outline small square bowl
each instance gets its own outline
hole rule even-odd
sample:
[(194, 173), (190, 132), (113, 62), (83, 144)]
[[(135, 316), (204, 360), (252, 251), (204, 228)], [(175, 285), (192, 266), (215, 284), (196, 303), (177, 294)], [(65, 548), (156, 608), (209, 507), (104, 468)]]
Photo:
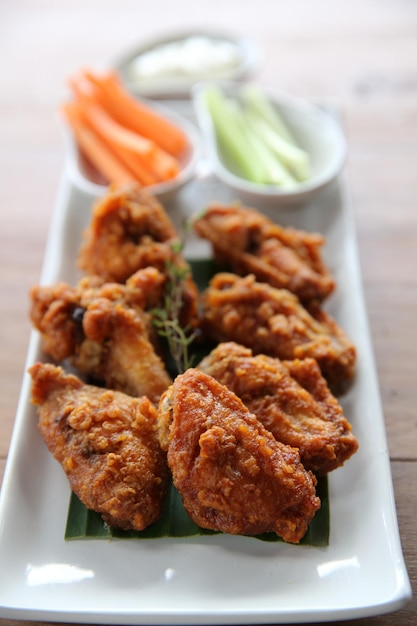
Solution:
[[(254, 206), (278, 207), (304, 204), (311, 200), (336, 178), (344, 166), (347, 151), (345, 137), (335, 118), (329, 113), (306, 100), (293, 97), (287, 94), (274, 95), (265, 92), (270, 101), (280, 114), (297, 141), (299, 147), (307, 151), (310, 157), (311, 175), (307, 180), (298, 183), (288, 190), (275, 185), (254, 183), (239, 176), (228, 167), (224, 156), (217, 140), (214, 126), (209, 112), (204, 101), (203, 94), (209, 83), (203, 82), (194, 87), (193, 98), (197, 119), (202, 132), (205, 149), (215, 175), (236, 194), (239, 199)], [(221, 86), (226, 95), (239, 99), (241, 85), (235, 83)]]
[[(168, 107), (146, 100), (146, 104), (171, 121), (184, 132), (188, 140), (188, 148), (181, 157), (181, 169), (178, 175), (170, 180), (146, 187), (147, 190), (162, 201), (170, 201), (180, 189), (193, 179), (200, 156), (201, 148), (200, 132), (191, 122)], [(103, 197), (108, 189), (108, 184), (92, 164), (88, 161), (80, 150), (68, 124), (62, 121), (61, 125), (65, 149), (65, 171), (72, 184), (80, 191), (93, 199)]]

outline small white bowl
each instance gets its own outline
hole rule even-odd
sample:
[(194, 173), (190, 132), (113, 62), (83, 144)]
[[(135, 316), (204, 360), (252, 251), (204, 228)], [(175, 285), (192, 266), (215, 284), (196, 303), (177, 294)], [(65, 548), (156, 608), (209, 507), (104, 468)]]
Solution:
[[(300, 147), (309, 153), (311, 165), (311, 175), (306, 181), (300, 182), (290, 189), (283, 189), (278, 186), (254, 183), (240, 177), (227, 168), (216, 139), (216, 134), (211, 117), (203, 100), (203, 93), (208, 83), (200, 83), (193, 89), (193, 97), (196, 114), (205, 142), (205, 146), (215, 174), (218, 178), (236, 193), (238, 198), (253, 205), (278, 206), (300, 205), (312, 199), (335, 179), (344, 165), (347, 151), (345, 138), (338, 124), (331, 114), (305, 100), (292, 97), (286, 94), (275, 95), (267, 94), (272, 103), (278, 110), (296, 139)], [(226, 95), (238, 97), (242, 85), (230, 84), (223, 88)]]
[[(191, 30), (172, 32), (144, 43), (114, 62), (115, 68), (120, 74), (128, 90), (137, 95), (154, 98), (189, 97), (193, 85), (203, 80), (229, 81), (240, 81), (248, 79), (259, 67), (263, 58), (263, 51), (260, 45), (250, 38), (236, 36), (216, 30), (203, 29), (196, 31)], [(233, 55), (224, 66), (214, 64), (213, 57), (216, 58), (215, 51), (210, 50), (210, 46), (227, 46), (229, 53)], [(183, 50), (182, 55), (187, 55), (185, 67), (175, 66), (172, 50), (175, 46), (182, 46)], [(163, 71), (164, 65), (161, 59), (153, 57), (153, 62), (149, 60), (150, 55), (157, 55), (163, 53), (164, 60), (170, 59), (168, 68)], [(137, 64), (145, 61), (147, 59), (146, 69), (142, 67), (142, 72), (137, 71)], [(205, 40), (206, 46), (202, 45)]]
[[(171, 121), (184, 132), (188, 140), (188, 149), (181, 158), (181, 169), (178, 175), (170, 180), (146, 187), (147, 190), (162, 201), (168, 201), (186, 184), (193, 178), (201, 154), (201, 140), (199, 131), (193, 124), (173, 110), (150, 101), (146, 101), (149, 106)], [(80, 150), (68, 124), (63, 121), (61, 125), (63, 134), (65, 149), (65, 167), (68, 178), (76, 188), (93, 199), (103, 197), (108, 188), (101, 175), (89, 164)]]

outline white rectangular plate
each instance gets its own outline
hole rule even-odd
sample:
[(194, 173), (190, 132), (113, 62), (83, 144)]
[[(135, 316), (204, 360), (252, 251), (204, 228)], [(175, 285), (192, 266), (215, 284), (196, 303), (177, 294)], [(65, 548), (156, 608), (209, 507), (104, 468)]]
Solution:
[[(281, 223), (323, 233), (327, 239), (326, 259), (337, 280), (337, 290), (326, 305), (359, 349), (356, 381), (341, 401), (361, 446), (359, 452), (342, 468), (330, 475), (331, 544), (326, 548), (260, 542), (255, 539), (222, 535), (189, 538), (140, 541), (112, 540), (64, 541), (64, 533), (70, 492), (63, 471), (48, 452), (37, 430), (36, 411), (30, 403), (30, 379), (25, 375), (1, 494), (0, 516), (0, 618), (126, 624), (199, 624), (294, 623), (354, 618), (392, 611), (401, 607), (412, 595), (399, 540), (383, 416), (363, 298), (353, 219), (341, 179), (307, 207), (277, 212), (273, 217)], [(76, 282), (75, 262), (82, 232), (91, 216), (91, 201), (74, 190), (63, 177), (50, 234), (42, 278), (44, 285), (60, 279)], [(209, 177), (193, 181), (167, 209), (178, 227), (184, 217), (203, 209), (210, 200), (232, 201), (228, 191)], [(205, 257), (209, 251), (206, 244), (191, 238), (185, 250), (189, 257)], [(33, 331), (26, 365), (42, 358), (38, 334)]]

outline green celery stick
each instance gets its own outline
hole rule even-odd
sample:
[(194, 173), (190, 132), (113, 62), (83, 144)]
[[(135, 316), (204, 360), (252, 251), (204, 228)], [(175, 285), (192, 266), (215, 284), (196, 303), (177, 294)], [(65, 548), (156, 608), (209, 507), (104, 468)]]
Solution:
[(240, 94), (242, 101), (248, 109), (252, 111), (269, 123), (274, 127), (276, 131), (284, 140), (293, 145), (297, 145), (296, 141), (287, 125), (284, 121), (279, 113), (262, 90), (253, 84), (248, 84), (242, 88)]
[(245, 137), (251, 157), (256, 163), (257, 168), (259, 171), (259, 176), (257, 182), (264, 184), (276, 184), (279, 182), (279, 178), (274, 174), (271, 161), (271, 155), (258, 140), (256, 136), (252, 133), (246, 122), (240, 103), (231, 98), (228, 98), (230, 109), (241, 132)]
[(246, 130), (248, 137), (252, 144), (254, 153), (262, 164), (265, 171), (264, 183), (272, 185), (276, 185), (286, 189), (292, 189), (297, 183), (297, 182), (285, 165), (278, 159), (276, 154), (272, 151), (270, 147), (249, 124), (246, 124)]
[(262, 183), (272, 185), (276, 185), (288, 188), (294, 187), (296, 181), (287, 169), (279, 161), (276, 156), (270, 148), (257, 133), (253, 131), (247, 121), (245, 112), (242, 109), (240, 103), (230, 98), (229, 102), (237, 123), (240, 127), (242, 132), (247, 138), (250, 144), (252, 153), (259, 167), (262, 168)]
[(251, 110), (247, 110), (244, 112), (248, 127), (251, 128), (252, 132), (270, 148), (282, 164), (288, 168), (298, 181), (304, 181), (311, 175), (309, 154), (304, 150), (288, 142), (280, 136), (270, 124)]
[(203, 94), (204, 101), (207, 107), (215, 129), (220, 153), (227, 157), (229, 163), (233, 163), (238, 174), (251, 182), (263, 183), (263, 172), (258, 160), (253, 158), (251, 145), (234, 110), (229, 100), (217, 86), (211, 86), (206, 88)]

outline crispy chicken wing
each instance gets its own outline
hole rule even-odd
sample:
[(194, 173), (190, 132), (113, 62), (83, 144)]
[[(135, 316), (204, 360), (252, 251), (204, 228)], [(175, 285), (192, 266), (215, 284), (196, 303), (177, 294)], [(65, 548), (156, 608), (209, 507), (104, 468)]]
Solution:
[(152, 266), (162, 269), (169, 250), (168, 242), (177, 239), (177, 233), (159, 201), (139, 185), (133, 183), (120, 187), (112, 187), (105, 196), (93, 206), (93, 215), (88, 228), (84, 233), (84, 240), (79, 252), (78, 265), (85, 273), (99, 275), (109, 282), (125, 282), (134, 272), (143, 267)]
[(299, 543), (321, 503), (315, 492), (316, 479), (301, 464), (298, 451), (277, 441), (250, 412), (236, 395), (209, 375), (190, 368), (177, 378), (161, 399), (158, 411), (160, 439), (168, 451), (167, 456), (174, 483), (182, 497), (185, 509), (198, 526), (235, 534), (251, 535), (266, 532), (274, 532), (289, 542)]
[(50, 451), (62, 466), (68, 478), (71, 488), (87, 508), (99, 512), (107, 524), (127, 530), (142, 530), (161, 516), (163, 500), (167, 490), (169, 475), (165, 454), (160, 448), (156, 434), (156, 409), (147, 398), (133, 398), (121, 393), (83, 384), (77, 377), (67, 374), (59, 367), (49, 364), (37, 363), (30, 368), (32, 379), (32, 401), (38, 407), (39, 429)]
[(74, 288), (64, 282), (51, 286), (34, 286), (30, 291), (31, 304), (30, 315), (33, 325), (41, 332), (44, 352), (58, 362), (68, 358), (74, 366), (97, 381), (103, 382), (106, 387), (113, 388), (135, 396), (146, 395), (155, 403), (171, 382), (162, 360), (155, 349), (156, 340), (149, 314), (142, 308), (151, 305), (158, 296), (165, 279), (155, 268), (148, 268), (134, 274), (125, 286), (115, 283), (103, 283), (99, 277), (85, 278)]
[(279, 441), (299, 449), (301, 460), (304, 466), (318, 474), (323, 475), (339, 467), (357, 451), (358, 443), (351, 431), (351, 426), (345, 418), (341, 405), (331, 393), (326, 382), (321, 373), (316, 361), (308, 358), (303, 360), (285, 361), (263, 355), (253, 356), (251, 350), (233, 342), (219, 344), (199, 365), (198, 369), (212, 376), (236, 394), (248, 408)]
[(285, 288), (294, 293), (303, 301), (317, 300), (321, 301), (333, 291), (335, 283), (323, 261), (321, 251), (325, 239), (319, 234), (312, 234), (289, 227), (285, 228), (277, 225), (264, 215), (254, 209), (233, 205), (214, 204), (209, 206), (205, 213), (194, 221), (193, 226), (198, 235), (210, 241), (217, 261), (240, 275), (254, 274), (258, 280), (279, 288)]
[(202, 317), (201, 324), (204, 332), (217, 342), (234, 341), (251, 348), (255, 352), (290, 360), (310, 357), (316, 360), (329, 383), (335, 387), (340, 387), (353, 376), (356, 357), (355, 348), (332, 317), (319, 307), (310, 305), (309, 310), (303, 307), (295, 295), (284, 289), (278, 289), (256, 281), (253, 275), (242, 277), (227, 273), (219, 273), (214, 276), (208, 287), (202, 295)]
[(139, 269), (147, 267), (154, 267), (166, 274), (167, 265), (172, 264), (186, 275), (183, 282), (183, 324), (192, 323), (196, 320), (198, 291), (192, 277), (190, 267), (181, 254), (178, 234), (163, 207), (157, 199), (139, 185), (132, 183), (121, 187), (114, 187), (94, 206), (92, 219), (84, 234), (84, 239), (78, 254), (78, 267), (87, 274), (100, 276), (107, 282), (124, 282)]

